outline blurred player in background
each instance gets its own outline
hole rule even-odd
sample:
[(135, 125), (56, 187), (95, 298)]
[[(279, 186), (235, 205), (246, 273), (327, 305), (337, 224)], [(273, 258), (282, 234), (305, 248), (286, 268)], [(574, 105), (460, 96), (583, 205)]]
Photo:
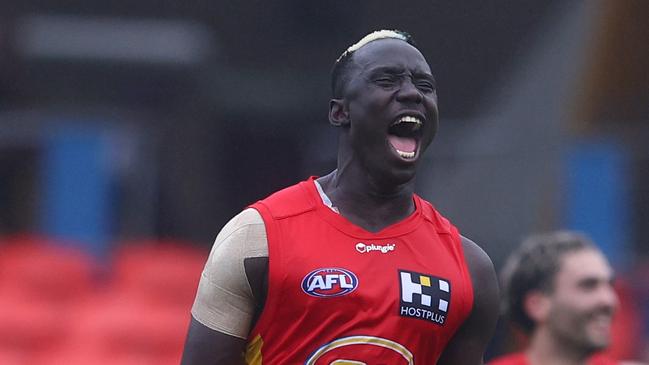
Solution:
[(416, 169), (438, 129), (437, 87), (429, 65), (407, 33), (386, 30), (372, 33), (347, 49), (333, 66), (329, 122), (339, 130), (338, 168), (326, 176), (310, 179), (276, 193), (245, 210), (230, 221), (218, 235), (199, 284), (182, 364), (357, 364), (417, 364), (478, 365), (495, 326), (498, 308), (497, 280), (490, 258), (474, 243), (460, 235), (457, 229), (428, 203), (414, 193)]
[(618, 298), (613, 287), (614, 273), (608, 261), (592, 241), (583, 234), (569, 231), (558, 231), (529, 237), (508, 259), (501, 274), (506, 313), (509, 319), (528, 336), (527, 346), (522, 352), (504, 356), (491, 361), (489, 365), (595, 365), (638, 364), (631, 362), (619, 362), (597, 353), (607, 349), (611, 341), (611, 326), (614, 314), (618, 306)]

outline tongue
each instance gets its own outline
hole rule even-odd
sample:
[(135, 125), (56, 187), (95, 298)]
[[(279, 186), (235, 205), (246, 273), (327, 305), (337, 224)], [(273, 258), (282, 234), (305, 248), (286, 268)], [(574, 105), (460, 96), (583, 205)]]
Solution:
[(416, 148), (416, 140), (412, 138), (395, 136), (396, 135), (388, 135), (388, 139), (391, 145), (396, 149), (403, 152), (415, 152)]

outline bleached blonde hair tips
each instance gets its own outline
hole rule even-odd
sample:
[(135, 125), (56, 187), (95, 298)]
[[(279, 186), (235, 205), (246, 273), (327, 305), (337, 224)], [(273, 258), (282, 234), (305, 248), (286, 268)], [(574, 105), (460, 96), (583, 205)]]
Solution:
[(399, 32), (392, 30), (379, 30), (368, 34), (358, 41), (346, 49), (346, 51), (339, 57), (337, 62), (348, 54), (354, 52), (370, 42), (381, 39), (392, 38), (407, 41), (407, 39), (405, 35)]

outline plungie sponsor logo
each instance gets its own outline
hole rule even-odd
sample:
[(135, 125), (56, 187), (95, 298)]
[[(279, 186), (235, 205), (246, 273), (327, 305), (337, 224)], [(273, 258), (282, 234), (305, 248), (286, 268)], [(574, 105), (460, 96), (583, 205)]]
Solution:
[(357, 251), (361, 253), (366, 253), (376, 251), (382, 252), (380, 253), (385, 254), (395, 250), (396, 244), (393, 244), (389, 243), (384, 245), (368, 244), (361, 242), (360, 242), (355, 245)]
[(345, 295), (350, 293), (356, 289), (358, 285), (358, 280), (355, 274), (348, 270), (341, 268), (320, 268), (311, 272), (304, 277), (301, 284), (302, 289), (307, 295), (318, 297), (335, 297)]

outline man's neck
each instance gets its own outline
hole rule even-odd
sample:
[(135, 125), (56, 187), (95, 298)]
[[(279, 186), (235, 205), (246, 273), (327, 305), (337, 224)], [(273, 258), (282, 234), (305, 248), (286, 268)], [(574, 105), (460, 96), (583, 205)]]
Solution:
[(573, 348), (550, 333), (547, 329), (539, 328), (532, 336), (526, 354), (530, 365), (545, 365), (549, 364), (556, 365), (586, 365), (589, 355)]
[(336, 170), (328, 175), (318, 179), (325, 193), (329, 198), (334, 206), (339, 210), (340, 214), (354, 224), (371, 232), (376, 232), (386, 227), (402, 220), (414, 212), (413, 190), (414, 183), (401, 186), (397, 186), (390, 190), (382, 189), (371, 182), (339, 175)]

